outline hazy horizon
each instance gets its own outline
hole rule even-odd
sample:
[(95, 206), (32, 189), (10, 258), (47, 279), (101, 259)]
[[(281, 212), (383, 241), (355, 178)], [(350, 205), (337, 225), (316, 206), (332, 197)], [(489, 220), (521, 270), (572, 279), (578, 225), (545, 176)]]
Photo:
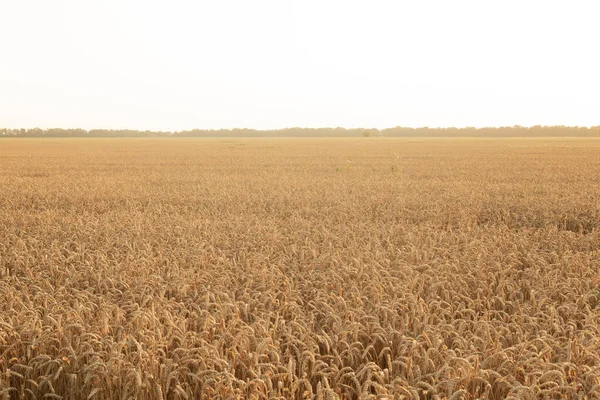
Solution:
[(600, 27), (595, 21), (597, 5), (591, 1), (557, 2), (540, 1), (492, 3), (472, 1), (375, 2), (339, 1), (237, 1), (205, 2), (109, 1), (99, 2), (25, 0), (0, 4), (5, 19), (0, 26), (3, 60), (0, 64), (0, 128), (128, 129), (162, 131), (245, 128), (266, 130), (296, 127), (319, 128), (461, 127), (528, 126), (540, 125), (599, 126), (600, 59), (594, 50)]

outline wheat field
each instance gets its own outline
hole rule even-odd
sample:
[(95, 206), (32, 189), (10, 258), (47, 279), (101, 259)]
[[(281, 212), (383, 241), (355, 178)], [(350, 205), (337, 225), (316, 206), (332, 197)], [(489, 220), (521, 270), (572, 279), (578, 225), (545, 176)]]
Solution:
[(600, 139), (179, 139), (0, 139), (0, 399), (367, 399), (600, 399)]

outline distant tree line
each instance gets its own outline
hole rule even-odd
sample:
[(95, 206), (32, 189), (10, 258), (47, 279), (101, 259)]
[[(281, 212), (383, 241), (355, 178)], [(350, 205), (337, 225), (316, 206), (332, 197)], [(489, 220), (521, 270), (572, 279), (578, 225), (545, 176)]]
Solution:
[(375, 136), (381, 136), (379, 129), (367, 129), (359, 128), (355, 129), (337, 128), (303, 128), (295, 127), (276, 130), (235, 129), (205, 130), (196, 129), (188, 131), (174, 132), (172, 136), (179, 137), (352, 137)]
[(479, 128), (471, 127), (457, 128), (453, 127), (443, 128), (415, 128), (399, 127), (384, 129), (381, 132), (382, 136), (391, 137), (600, 137), (600, 126), (589, 127), (565, 126), (543, 126), (539, 125), (528, 127), (516, 125), (509, 127), (489, 127)]
[(557, 126), (543, 126), (537, 125), (530, 127), (517, 126), (507, 127), (494, 127), (478, 128), (472, 127), (456, 128), (452, 127), (444, 128), (434, 128), (424, 127), (420, 128), (396, 127), (379, 130), (374, 128), (370, 129), (359, 128), (353, 129), (339, 128), (289, 128), (274, 130), (234, 129), (204, 130), (200, 129), (173, 132), (167, 131), (112, 130), (98, 129), (87, 130), (81, 129), (62, 129), (58, 128), (46, 129), (35, 128), (31, 129), (12, 129), (0, 128), (0, 137), (214, 137), (218, 138), (283, 137), (373, 137), (377, 136), (390, 137), (600, 137), (600, 126), (589, 127)]
[(125, 130), (112, 130), (94, 129), (90, 130), (78, 129), (63, 129), (59, 128), (43, 129), (38, 128), (28, 129), (12, 129), (0, 128), (0, 137), (165, 137), (172, 136), (173, 132), (153, 131)]

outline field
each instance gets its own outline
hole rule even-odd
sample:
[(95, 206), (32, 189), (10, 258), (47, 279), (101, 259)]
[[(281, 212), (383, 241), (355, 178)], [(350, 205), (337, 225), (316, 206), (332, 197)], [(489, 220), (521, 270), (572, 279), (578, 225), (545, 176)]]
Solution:
[(600, 399), (600, 139), (172, 139), (155, 139), (0, 139), (0, 399), (153, 399), (280, 398), (353, 399), (360, 398), (433, 399)]

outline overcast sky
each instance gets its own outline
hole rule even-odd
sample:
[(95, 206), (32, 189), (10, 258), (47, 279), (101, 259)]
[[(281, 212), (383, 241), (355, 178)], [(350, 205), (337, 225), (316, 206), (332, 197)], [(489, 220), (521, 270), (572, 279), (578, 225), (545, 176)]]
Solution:
[(298, 126), (314, 127), (469, 126), (532, 125), (600, 125), (599, 1), (471, 0), (350, 1), (346, 0), (219, 0), (205, 1), (101, 0), (0, 0), (0, 127), (64, 127), (170, 130), (245, 127), (265, 129)]

